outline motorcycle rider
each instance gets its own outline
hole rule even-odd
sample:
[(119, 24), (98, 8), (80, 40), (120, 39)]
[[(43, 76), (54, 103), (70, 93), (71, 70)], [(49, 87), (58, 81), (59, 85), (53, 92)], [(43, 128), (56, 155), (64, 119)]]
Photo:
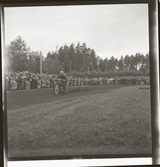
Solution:
[(65, 89), (67, 82), (68, 78), (67, 77), (62, 70), (61, 72), (60, 70), (60, 75), (59, 73), (58, 78), (62, 80), (62, 83), (64, 91), (65, 93)]

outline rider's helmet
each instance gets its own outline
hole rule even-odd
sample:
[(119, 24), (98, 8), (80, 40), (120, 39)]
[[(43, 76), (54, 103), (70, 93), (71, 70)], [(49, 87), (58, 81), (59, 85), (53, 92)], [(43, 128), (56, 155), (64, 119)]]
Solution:
[(63, 74), (63, 71), (60, 71), (60, 74)]

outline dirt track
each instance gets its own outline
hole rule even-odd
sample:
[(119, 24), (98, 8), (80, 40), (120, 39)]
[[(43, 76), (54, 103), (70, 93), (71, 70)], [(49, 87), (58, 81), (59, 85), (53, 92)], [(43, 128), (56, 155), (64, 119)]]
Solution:
[[(81, 86), (78, 91), (77, 87), (72, 88), (68, 88), (66, 94), (57, 96), (53, 95), (52, 89), (47, 89), (23, 91), (8, 92), (8, 132), (9, 156), (13, 157), (40, 156), (71, 155), (75, 154), (80, 155), (105, 154), (139, 154), (150, 153), (151, 149), (150, 132), (150, 117), (149, 90), (140, 91), (139, 86), (115, 85), (108, 85), (106, 86), (95, 86), (86, 88)], [(146, 98), (142, 100), (145, 94)]]
[[(81, 101), (81, 96), (86, 98), (84, 99), (87, 100), (91, 97), (89, 96), (91, 96), (95, 94), (104, 93), (123, 87), (127, 86), (125, 85), (109, 85), (105, 86), (89, 86), (73, 87), (68, 87), (66, 90), (66, 94), (60, 94), (56, 96), (53, 93), (52, 87), (48, 89), (30, 90), (12, 91), (8, 92), (7, 97), (8, 98), (7, 109), (8, 111), (12, 111), (12, 110), (24, 107), (27, 107), (38, 104), (44, 104), (49, 102), (53, 102), (54, 104), (58, 104), (63, 102), (67, 102), (67, 99), (70, 105), (70, 103), (74, 99), (78, 99), (80, 103)], [(79, 91), (78, 89), (79, 87)]]

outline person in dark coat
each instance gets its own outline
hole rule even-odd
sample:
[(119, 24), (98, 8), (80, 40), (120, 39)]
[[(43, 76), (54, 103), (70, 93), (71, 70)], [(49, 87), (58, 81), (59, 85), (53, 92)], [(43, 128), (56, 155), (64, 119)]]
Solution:
[(66, 84), (68, 80), (68, 79), (66, 75), (65, 75), (63, 71), (60, 71), (60, 74), (58, 76), (59, 79), (64, 80), (62, 81), (63, 85), (64, 93), (65, 91)]
[(22, 90), (22, 73), (20, 73), (20, 75), (18, 77), (18, 90)]

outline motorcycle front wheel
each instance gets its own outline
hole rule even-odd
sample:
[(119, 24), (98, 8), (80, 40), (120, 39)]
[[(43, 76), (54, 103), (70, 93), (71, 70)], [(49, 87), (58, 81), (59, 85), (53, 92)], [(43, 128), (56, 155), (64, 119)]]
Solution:
[(53, 93), (56, 95), (58, 95), (59, 91), (59, 86), (57, 85), (55, 85), (53, 89)]

